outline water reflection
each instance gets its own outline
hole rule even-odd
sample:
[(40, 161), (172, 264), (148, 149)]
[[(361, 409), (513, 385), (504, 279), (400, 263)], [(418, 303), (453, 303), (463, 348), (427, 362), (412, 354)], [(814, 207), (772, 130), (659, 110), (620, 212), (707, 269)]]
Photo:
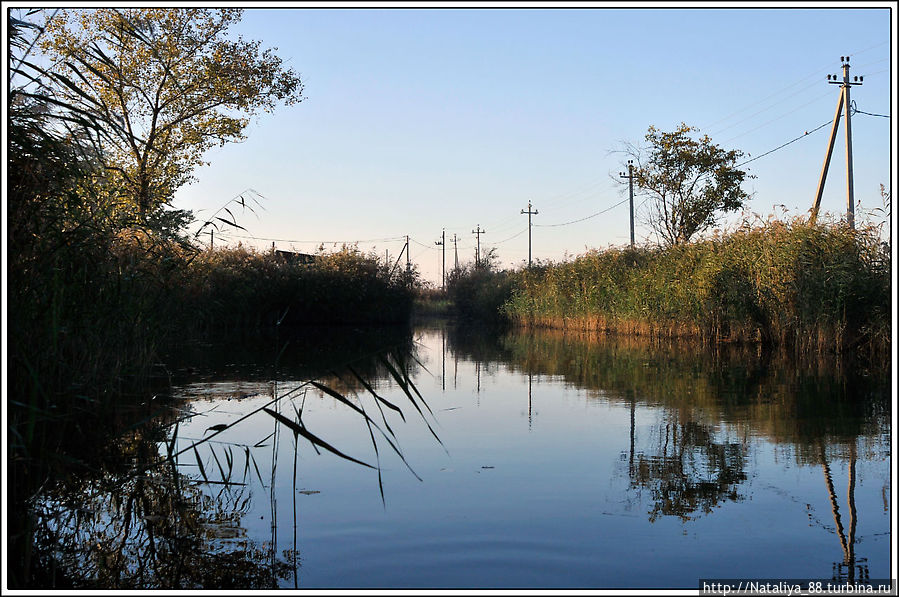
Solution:
[[(568, 333), (473, 329), (446, 326), (404, 330), (317, 330), (293, 337), (242, 338), (193, 348), (172, 356), (173, 395), (149, 417), (122, 417), (96, 449), (75, 451), (78, 469), (58, 467), (29, 499), (32, 567), (53, 571), (34, 584), (49, 588), (489, 587), (694, 587), (707, 568), (691, 569), (678, 559), (684, 553), (727, 576), (785, 576), (783, 566), (794, 565), (800, 576), (858, 580), (888, 574), (889, 536), (871, 505), (872, 483), (883, 481), (883, 509), (888, 512), (890, 412), (888, 373), (864, 372), (846, 362), (800, 361), (750, 348), (720, 347), (709, 352), (690, 344), (652, 343)], [(721, 540), (738, 524), (744, 537), (723, 558)], [(788, 539), (798, 545), (786, 556), (774, 546)], [(816, 473), (798, 481), (800, 470)]]
[[(376, 396), (376, 403), (402, 414), (403, 409), (377, 396), (376, 389), (383, 378), (401, 384), (417, 408), (423, 403), (411, 378), (418, 372), (409, 328), (345, 329), (322, 337), (321, 330), (307, 329), (300, 335), (271, 335), (235, 337), (181, 347), (172, 359), (178, 365), (170, 377), (193, 380), (172, 394), (158, 394), (136, 413), (130, 407), (94, 420), (107, 426), (87, 450), (82, 436), (64, 447), (58, 459), (18, 473), (32, 482), (17, 487), (10, 507), (28, 509), (10, 533), (14, 566), (20, 566), (12, 578), (12, 586), (52, 588), (229, 588), (256, 589), (278, 587), (289, 577), (298, 586), (299, 552), (296, 539), (297, 445), (302, 437), (314, 442), (316, 450), (343, 453), (305, 428), (301, 417), (305, 393), (314, 386), (337, 397), (365, 390)], [(293, 547), (278, 551), (278, 461), (282, 431), (293, 432)], [(268, 493), (271, 519), (270, 536), (262, 540), (246, 527), (248, 515), (261, 490)], [(260, 414), (267, 419), (271, 433), (255, 436), (249, 441), (227, 441), (219, 436), (239, 422)], [(237, 419), (221, 422), (222, 406), (233, 401)], [(263, 403), (246, 413), (239, 410), (254, 399)], [(184, 430), (203, 418), (210, 423), (197, 425), (186, 436)], [(379, 425), (363, 413), (370, 430)], [(288, 405), (293, 406), (295, 420), (287, 419)], [(41, 478), (46, 480), (30, 494), (26, 493)], [(383, 434), (393, 449), (399, 450), (388, 434)], [(285, 378), (317, 381), (278, 381)], [(287, 427), (274, 416), (285, 418)]]
[[(504, 362), (528, 377), (528, 426), (532, 425), (532, 384), (534, 376), (559, 378), (600, 401), (627, 404), (630, 412), (629, 446), (621, 454), (632, 495), (640, 500), (649, 495), (648, 521), (655, 522), (668, 515), (686, 522), (708, 514), (723, 503), (744, 500), (749, 452), (759, 436), (771, 441), (779, 453), (801, 465), (821, 465), (834, 522), (833, 533), (838, 537), (843, 559), (833, 563), (832, 580), (866, 580), (869, 576), (867, 559), (855, 556), (858, 512), (855, 502), (857, 450), (861, 448), (865, 459), (889, 461), (890, 410), (888, 371), (870, 371), (857, 363), (825, 356), (806, 361), (749, 347), (720, 346), (709, 349), (676, 342), (650, 342), (575, 332), (547, 331), (531, 332), (511, 331), (496, 337), (470, 329), (450, 335), (450, 350), (478, 363)], [(848, 530), (844, 527), (829, 465), (834, 458), (848, 463)], [(643, 427), (644, 442), (637, 444), (636, 412), (647, 407), (661, 408), (659, 420)], [(882, 489), (886, 508), (888, 480)]]
[(656, 436), (652, 452), (648, 454), (640, 452), (628, 470), (632, 489), (649, 490), (653, 505), (649, 513), (649, 521), (654, 522), (661, 516), (675, 516), (686, 521), (711, 512), (723, 500), (739, 501), (739, 484), (747, 479), (745, 471), (746, 449), (745, 443), (717, 440), (711, 427), (691, 420), (681, 421), (676, 410), (672, 417), (653, 430)]

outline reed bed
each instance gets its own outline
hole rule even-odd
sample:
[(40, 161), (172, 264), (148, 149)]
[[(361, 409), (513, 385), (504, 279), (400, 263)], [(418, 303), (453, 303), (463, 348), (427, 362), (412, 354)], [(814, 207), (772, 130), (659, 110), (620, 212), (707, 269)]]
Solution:
[(593, 250), (570, 261), (545, 265), (516, 273), (513, 293), (502, 309), (504, 314), (519, 325), (596, 331), (660, 337), (693, 337), (708, 342), (755, 342), (798, 349), (804, 352), (841, 352), (847, 350), (884, 354), (890, 350), (890, 252), (872, 228), (854, 230), (828, 221), (813, 225), (799, 219), (784, 221), (771, 219), (743, 225), (733, 232), (679, 247)]

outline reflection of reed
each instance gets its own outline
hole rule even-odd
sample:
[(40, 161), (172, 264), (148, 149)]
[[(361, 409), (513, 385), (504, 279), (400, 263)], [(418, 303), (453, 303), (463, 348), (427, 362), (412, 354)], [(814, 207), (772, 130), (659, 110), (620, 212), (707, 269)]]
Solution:
[[(857, 369), (823, 357), (810, 361), (783, 354), (758, 351), (758, 347), (719, 346), (707, 351), (696, 343), (651, 341), (554, 330), (508, 332), (488, 350), (486, 342), (470, 338), (472, 332), (450, 334), (450, 348), (506, 362), (523, 373), (560, 377), (580, 388), (592, 390), (587, 397), (627, 405), (634, 399), (640, 404), (699, 413), (704, 423), (727, 422), (746, 434), (762, 435), (794, 449), (799, 462), (819, 462), (813, 448), (819, 440), (828, 443), (862, 437), (870, 438), (872, 453), (888, 414), (888, 379), (885, 372), (868, 371), (861, 376)], [(464, 342), (453, 346), (454, 337)]]

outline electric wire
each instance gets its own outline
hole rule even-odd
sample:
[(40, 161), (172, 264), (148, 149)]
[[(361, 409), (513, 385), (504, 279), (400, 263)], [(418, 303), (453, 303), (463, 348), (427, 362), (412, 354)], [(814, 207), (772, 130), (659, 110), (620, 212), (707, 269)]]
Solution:
[(527, 227), (514, 235), (503, 240), (492, 243), (481, 243), (488, 246), (496, 246), (504, 243), (516, 238), (526, 232), (527, 232)]
[(853, 113), (856, 114), (862, 114), (872, 116), (881, 117), (890, 119), (891, 117), (890, 115), (878, 114), (866, 112), (856, 109), (855, 109)]
[(753, 128), (743, 132), (728, 139), (721, 143), (727, 143), (771, 124), (786, 117), (787, 116), (811, 104), (816, 102), (831, 94), (830, 90), (816, 97), (808, 102), (797, 107), (783, 114), (765, 122)]
[(777, 151), (817, 131), (831, 123), (833, 121), (827, 121), (813, 129), (775, 148), (741, 163), (736, 165), (735, 168), (738, 168)]
[(607, 212), (629, 201), (629, 198), (622, 201), (588, 216), (578, 219), (566, 222), (555, 224), (534, 224), (535, 227), (560, 227), (588, 220)]
[(342, 243), (353, 244), (360, 243), (383, 242), (398, 241), (405, 240), (405, 236), (395, 237), (390, 237), (369, 239), (343, 240), (329, 240), (307, 239), (289, 239), (277, 238), (259, 237), (251, 234), (244, 235), (229, 233), (228, 236), (238, 238), (269, 241), (291, 243), (316, 243), (329, 244)]

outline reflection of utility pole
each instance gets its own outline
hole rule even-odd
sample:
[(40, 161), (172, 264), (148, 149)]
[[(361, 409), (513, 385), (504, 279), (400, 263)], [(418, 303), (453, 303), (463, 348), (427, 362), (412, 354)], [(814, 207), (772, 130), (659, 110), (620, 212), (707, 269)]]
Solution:
[(528, 372), (528, 414), (529, 432), (532, 427), (532, 374)]
[(635, 471), (634, 466), (635, 429), (635, 401), (633, 397), (631, 398), (630, 415), (630, 441), (629, 464), (629, 471), (632, 479)]
[(485, 233), (487, 231), (482, 231), (478, 224), (477, 229), (471, 232), (476, 235), (477, 239), (476, 258), (476, 268), (480, 267), (479, 253), (480, 239), (480, 235)]
[[(836, 528), (843, 553), (843, 561), (833, 564), (833, 579), (841, 581), (855, 581), (857, 571), (860, 580), (867, 579), (867, 566), (857, 565), (854, 548), (857, 519), (857, 512), (854, 493), (855, 484), (856, 450), (855, 439), (849, 446), (850, 456), (847, 495), (850, 516), (848, 537), (844, 532), (830, 469), (826, 456), (823, 444), (819, 444), (819, 457), (821, 461), (824, 474), (826, 487), (829, 495)], [(863, 557), (860, 561), (865, 561)]]
[(479, 408), (480, 381), (480, 362), (479, 359), (476, 363), (477, 388), (477, 405)]
[(442, 385), (442, 390), (445, 392), (446, 389), (445, 384), (446, 368), (445, 363), (446, 350), (445, 335), (445, 327), (441, 327), (441, 336), (442, 348), (441, 352), (442, 358), (442, 373), (441, 377)]
[(531, 257), (531, 228), (532, 230), (531, 217), (533, 215), (538, 215), (538, 210), (531, 211), (532, 204), (529, 200), (527, 211), (521, 209), (521, 214), (528, 214), (528, 268), (530, 268), (532, 260)]
[(824, 163), (821, 174), (810, 219), (813, 224), (818, 213), (831, 157), (837, 134), (841, 109), (845, 109), (846, 131), (847, 188), (847, 224), (854, 229), (854, 190), (851, 141), (850, 92), (851, 85), (862, 85), (863, 77), (856, 76), (850, 83), (849, 72), (849, 56), (841, 56), (843, 73), (842, 80), (838, 79), (837, 75), (827, 75), (828, 82), (832, 84), (839, 84), (841, 89)]
[(633, 160), (628, 160), (628, 174), (626, 175), (622, 172), (618, 173), (621, 178), (625, 178), (629, 180), (630, 222), (630, 245), (633, 249), (635, 244), (634, 229), (634, 215), (633, 192), (634, 169)]
[(454, 389), (457, 389), (457, 383), (458, 361), (458, 352), (457, 349), (454, 353)]

